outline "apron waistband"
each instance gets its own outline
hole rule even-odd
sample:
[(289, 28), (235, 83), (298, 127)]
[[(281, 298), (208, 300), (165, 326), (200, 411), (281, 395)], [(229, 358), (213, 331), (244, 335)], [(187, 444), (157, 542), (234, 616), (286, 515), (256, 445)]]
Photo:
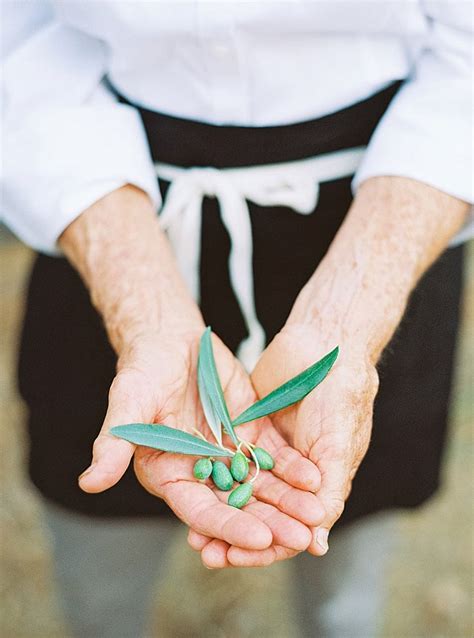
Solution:
[(204, 197), (214, 197), (218, 200), (221, 219), (230, 237), (231, 247), (229, 258), (230, 281), (247, 326), (248, 336), (240, 345), (238, 354), (247, 369), (251, 370), (265, 344), (265, 334), (255, 312), (251, 223), (247, 200), (265, 206), (287, 206), (302, 214), (308, 214), (316, 209), (320, 182), (351, 176), (356, 171), (364, 149), (380, 119), (402, 83), (394, 82), (376, 94), (338, 111), (316, 119), (288, 125), (259, 127), (216, 125), (184, 119), (150, 110), (134, 103), (112, 86), (120, 101), (135, 106), (141, 115), (158, 176), (171, 183), (161, 213), (161, 221), (170, 238), (181, 270), (195, 298), (199, 299), (200, 248), (202, 204)]
[(260, 127), (210, 124), (204, 122), (185, 119), (147, 109), (124, 97), (115, 87), (111, 86), (120, 101), (137, 108), (144, 124), (153, 160), (183, 167), (206, 167), (227, 168), (293, 161), (345, 149), (366, 146), (375, 128), (400, 86), (401, 82), (394, 82), (374, 95), (333, 113), (314, 119), (292, 124)]
[(218, 201), (221, 218), (230, 238), (229, 271), (231, 284), (247, 327), (248, 337), (240, 344), (237, 355), (247, 369), (252, 370), (265, 345), (265, 333), (257, 317), (254, 298), (252, 230), (247, 200), (262, 206), (286, 206), (301, 214), (310, 214), (317, 206), (320, 183), (351, 176), (355, 173), (364, 153), (365, 147), (358, 147), (339, 151), (297, 161), (240, 168), (193, 167), (188, 169), (164, 163), (155, 163), (158, 177), (171, 183), (159, 218), (162, 226), (167, 232), (174, 249), (178, 264), (185, 280), (195, 299), (199, 300), (200, 243), (201, 231), (202, 201), (206, 197), (215, 197)]

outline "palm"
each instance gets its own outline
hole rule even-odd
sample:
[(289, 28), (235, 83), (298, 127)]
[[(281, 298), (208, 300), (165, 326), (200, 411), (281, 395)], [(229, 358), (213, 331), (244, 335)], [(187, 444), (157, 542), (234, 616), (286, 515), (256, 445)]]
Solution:
[[(165, 500), (181, 520), (207, 539), (234, 545), (232, 552), (237, 563), (245, 552), (259, 550), (288, 555), (306, 548), (312, 536), (305, 524), (315, 524), (321, 517), (321, 507), (315, 496), (304, 490), (316, 488), (319, 482), (319, 474), (313, 465), (289, 447), (268, 421), (258, 425), (250, 424), (240, 427), (239, 435), (251, 442), (262, 446), (274, 455), (276, 463), (274, 473), (262, 472), (254, 484), (254, 500), (241, 511), (226, 505), (227, 494), (219, 491), (210, 482), (200, 483), (195, 480), (192, 472), (195, 458), (138, 447), (135, 452), (135, 469), (138, 479), (147, 490)], [(188, 431), (199, 430), (207, 439), (211, 438), (199, 401), (196, 376), (199, 341), (202, 330), (164, 342), (160, 340), (149, 340), (134, 351), (129, 364), (121, 368), (115, 382), (115, 392), (126, 398), (127, 410), (113, 414), (109, 420), (110, 425), (117, 425), (126, 421), (157, 422)], [(229, 350), (215, 337), (214, 349), (217, 366), (231, 414), (237, 414), (256, 399), (248, 376)], [(129, 458), (135, 447), (105, 434), (110, 444), (121, 446), (124, 456), (127, 445)]]
[[(353, 477), (367, 449), (370, 433), (373, 401), (377, 388), (377, 381), (375, 369), (363, 362), (352, 360), (343, 347), (340, 359), (322, 385), (309, 395), (300, 403), (272, 416), (272, 422), (281, 435), (296, 449), (318, 466), (321, 474), (321, 487), (318, 494), (326, 513), (325, 527), (329, 529), (342, 512), (346, 498), (349, 494)], [(261, 396), (302, 370), (335, 346), (336, 342), (317, 343), (313, 336), (299, 329), (284, 331), (277, 336), (263, 354), (252, 376), (253, 384)], [(319, 553), (313, 545), (309, 547)]]

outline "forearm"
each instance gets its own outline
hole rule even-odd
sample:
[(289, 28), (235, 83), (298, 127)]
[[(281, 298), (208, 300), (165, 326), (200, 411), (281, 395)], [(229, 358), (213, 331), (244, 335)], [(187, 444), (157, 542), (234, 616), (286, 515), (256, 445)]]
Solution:
[(102, 316), (112, 345), (119, 355), (144, 334), (166, 333), (169, 328), (185, 330), (202, 322), (198, 307), (191, 298), (177, 268), (168, 240), (160, 228), (156, 214), (147, 196), (141, 191), (131, 186), (125, 186), (103, 198), (78, 217), (64, 232), (59, 240), (64, 253), (79, 272), (89, 290), (93, 304)]
[(355, 356), (365, 356), (375, 363), (394, 332), (404, 312), (410, 293), (423, 273), (440, 254), (461, 226), (468, 210), (467, 204), (426, 185), (406, 178), (394, 177), (376, 177), (368, 180), (361, 186), (346, 218), (323, 261), (299, 295), (288, 320), (288, 325), (312, 325), (323, 334), (328, 332), (341, 343), (349, 344)]

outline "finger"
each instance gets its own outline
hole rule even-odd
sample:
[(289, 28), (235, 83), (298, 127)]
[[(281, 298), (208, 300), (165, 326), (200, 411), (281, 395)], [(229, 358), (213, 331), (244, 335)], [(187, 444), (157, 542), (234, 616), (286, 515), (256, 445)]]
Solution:
[(325, 516), (324, 508), (320, 498), (312, 493), (294, 488), (278, 477), (274, 476), (272, 472), (265, 471), (261, 471), (254, 483), (254, 495), (259, 500), (272, 505), (282, 512), (306, 525), (315, 526), (320, 524), (323, 520)]
[(230, 567), (253, 567), (268, 566), (274, 562), (284, 560), (292, 557), (298, 554), (298, 551), (276, 545), (264, 550), (249, 550), (230, 545), (222, 541), (215, 539), (211, 539), (193, 532), (192, 539), (192, 548), (198, 550), (198, 545), (203, 543), (201, 551), (201, 559), (203, 563), (207, 568), (214, 569)]
[(135, 460), (135, 471), (142, 485), (151, 493), (164, 499), (179, 518), (195, 531), (208, 537), (223, 540), (236, 545), (253, 549), (264, 549), (272, 544), (272, 535), (268, 526), (250, 514), (224, 504), (226, 493), (222, 493), (222, 499), (218, 498), (219, 490), (213, 491), (207, 484), (196, 481), (192, 474), (195, 457), (168, 453), (158, 455), (143, 448), (138, 448)]
[(116, 484), (125, 472), (131, 460), (136, 446), (122, 439), (117, 438), (109, 433), (112, 426), (143, 420), (143, 405), (140, 400), (138, 391), (128, 377), (116, 377), (109, 393), (109, 403), (107, 413), (101, 430), (93, 445), (93, 456), (91, 464), (87, 470), (79, 476), (79, 485), (84, 492), (93, 493), (101, 492)]
[(297, 488), (312, 492), (318, 491), (321, 483), (321, 476), (318, 467), (310, 460), (302, 456), (300, 452), (289, 446), (285, 440), (277, 431), (274, 427), (270, 425), (262, 428), (259, 433), (257, 444), (267, 450), (274, 457), (275, 463), (272, 473), (281, 478), (287, 483)]
[(253, 549), (264, 549), (270, 546), (273, 539), (271, 531), (268, 526), (250, 513), (231, 507), (221, 502), (208, 486), (192, 481), (186, 481), (183, 480), (167, 484), (163, 492), (163, 497), (180, 519), (200, 534), (225, 541), (232, 545)]
[(248, 550), (237, 547), (230, 547), (227, 553), (227, 559), (229, 564), (234, 567), (263, 567), (271, 565), (275, 562), (288, 559), (300, 553), (281, 546), (275, 545), (270, 548), (259, 551)]
[(201, 552), (207, 544), (213, 540), (209, 537), (199, 533), (192, 529), (190, 529), (188, 533), (187, 539), (188, 543), (193, 550)]
[[(204, 553), (206, 557), (203, 561), (208, 561), (208, 552), (212, 554), (212, 568), (229, 566), (240, 567), (259, 567), (268, 566), (277, 561), (289, 558), (306, 549), (311, 540), (311, 533), (309, 529), (293, 519), (280, 512), (272, 506), (253, 500), (245, 506), (245, 510), (252, 513), (267, 524), (273, 532), (274, 543), (271, 547), (261, 550), (251, 550), (235, 546), (226, 545), (228, 549), (226, 557), (227, 563), (223, 556), (223, 546), (218, 544), (220, 555), (217, 559), (217, 549), (211, 549), (210, 544), (206, 545)], [(222, 499), (226, 498), (225, 494), (220, 492), (218, 497)]]
[[(267, 525), (272, 532), (273, 544), (280, 545), (289, 549), (297, 551), (302, 551), (306, 549), (310, 543), (312, 538), (311, 533), (307, 526), (283, 513), (271, 505), (264, 503), (253, 498), (244, 508), (245, 512), (252, 514)], [(222, 500), (228, 498), (225, 493), (220, 492), (216, 495)]]
[[(271, 530), (275, 544), (270, 548), (262, 550), (250, 550), (226, 544), (216, 540), (209, 541), (206, 537), (191, 530), (189, 536), (193, 547), (197, 548), (202, 545), (206, 548), (202, 553), (203, 563), (210, 568), (222, 568), (230, 566), (245, 567), (256, 567), (267, 566), (276, 561), (290, 558), (306, 548), (311, 541), (311, 531), (305, 526), (284, 514), (272, 506), (253, 499), (244, 509), (266, 523)], [(225, 493), (216, 491), (216, 496), (223, 501), (229, 496)], [(227, 545), (228, 550), (226, 557), (223, 550)]]
[(275, 464), (272, 473), (294, 487), (304, 491), (315, 492), (319, 490), (321, 482), (321, 476), (317, 467), (308, 459), (304, 457), (297, 451), (289, 446), (285, 446), (279, 450), (275, 456)]
[(228, 561), (227, 554), (230, 545), (224, 541), (216, 539), (213, 539), (204, 547), (201, 553), (201, 558), (203, 565), (209, 569), (220, 569), (232, 566)]
[(300, 522), (283, 513), (271, 505), (255, 500), (247, 505), (245, 509), (265, 523), (271, 530), (273, 538), (273, 544), (277, 544), (292, 550), (301, 551), (305, 550), (309, 545), (311, 541), (311, 533), (309, 529)]

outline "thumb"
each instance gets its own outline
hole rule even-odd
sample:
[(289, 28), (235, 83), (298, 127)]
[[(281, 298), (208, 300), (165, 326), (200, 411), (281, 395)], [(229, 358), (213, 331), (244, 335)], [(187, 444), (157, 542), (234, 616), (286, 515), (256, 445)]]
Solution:
[(112, 384), (109, 393), (109, 401), (106, 416), (101, 429), (93, 445), (93, 456), (91, 464), (79, 477), (79, 485), (82, 490), (89, 493), (98, 493), (110, 488), (118, 482), (128, 468), (136, 446), (111, 434), (110, 430), (113, 426), (145, 420), (143, 402), (140, 398), (140, 385), (133, 379), (133, 375), (119, 373)]

